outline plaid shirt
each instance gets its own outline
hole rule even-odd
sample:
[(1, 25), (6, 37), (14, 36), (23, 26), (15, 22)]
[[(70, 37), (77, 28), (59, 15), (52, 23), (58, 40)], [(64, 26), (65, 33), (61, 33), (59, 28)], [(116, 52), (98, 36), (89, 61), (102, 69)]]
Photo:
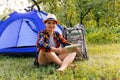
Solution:
[[(45, 52), (51, 52), (51, 48), (49, 39), (50, 37), (49, 32), (48, 34), (47, 30), (44, 30), (38, 33), (38, 39), (36, 43), (37, 49), (38, 50), (36, 55), (35, 62), (34, 61), (35, 65), (37, 63), (38, 65), (38, 55), (40, 50), (44, 51)], [(72, 43), (69, 43), (66, 39), (61, 36), (63, 35), (61, 35), (56, 31), (54, 31), (53, 34), (53, 39), (56, 45), (56, 48), (59, 48), (60, 46), (60, 44), (66, 45), (70, 45)]]

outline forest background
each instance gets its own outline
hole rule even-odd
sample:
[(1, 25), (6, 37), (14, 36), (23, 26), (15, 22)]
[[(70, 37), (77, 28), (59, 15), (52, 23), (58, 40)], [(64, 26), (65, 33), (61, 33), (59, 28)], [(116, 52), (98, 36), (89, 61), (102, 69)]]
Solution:
[[(60, 22), (60, 25), (65, 25), (68, 27), (72, 27), (77, 24), (79, 23), (83, 25), (85, 27), (86, 33), (86, 39), (87, 43), (102, 44), (116, 43), (120, 43), (120, 1), (118, 0), (37, 0), (37, 2), (40, 8), (39, 10), (42, 10), (48, 13), (54, 13), (57, 17)], [(8, 5), (8, 3), (5, 5), (9, 6), (5, 8), (3, 12), (5, 13), (0, 15), (0, 19), (3, 20), (7, 18), (8, 14), (16, 10), (14, 8), (13, 10), (10, 6), (9, 8), (10, 2)], [(36, 8), (37, 9), (32, 0), (28, 0), (26, 4), (26, 9), (24, 7), (24, 11), (27, 10), (28, 11), (32, 9), (32, 8)], [(20, 5), (25, 5), (26, 0), (24, 2), (22, 0), (19, 0)], [(16, 3), (18, 3), (18, 1), (16, 0), (14, 0), (14, 4), (17, 4), (16, 6), (16, 7), (19, 6), (19, 7), (21, 6)], [(6, 4), (0, 4), (1, 6)], [(9, 0), (6, 1), (9, 2)]]

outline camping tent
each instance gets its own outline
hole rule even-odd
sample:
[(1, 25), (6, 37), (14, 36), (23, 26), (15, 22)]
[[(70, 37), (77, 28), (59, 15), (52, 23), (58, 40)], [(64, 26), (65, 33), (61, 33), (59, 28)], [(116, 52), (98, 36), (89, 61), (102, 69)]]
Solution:
[[(24, 13), (20, 13), (14, 12), (9, 15), (9, 18), (3, 21), (0, 21), (0, 54), (15, 55), (21, 55), (26, 56), (26, 55), (30, 56), (31, 55), (35, 55), (36, 49), (35, 45), (36, 45), (37, 36), (38, 32), (44, 29), (45, 29), (45, 27), (43, 23), (43, 21), (45, 18), (47, 14), (44, 12), (43, 11), (39, 12), (35, 10), (32, 11)], [(57, 25), (56, 29), (54, 29), (62, 34), (62, 27), (61, 29), (60, 25)]]

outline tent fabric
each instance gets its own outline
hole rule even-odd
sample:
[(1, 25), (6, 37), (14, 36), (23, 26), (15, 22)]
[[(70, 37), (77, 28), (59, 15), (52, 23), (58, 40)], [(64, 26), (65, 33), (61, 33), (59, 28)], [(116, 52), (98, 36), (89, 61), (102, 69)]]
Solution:
[[(44, 25), (43, 21), (45, 18), (47, 14), (48, 13), (42, 12), (44, 11), (39, 12), (36, 10), (32, 10), (34, 11), (24, 13), (20, 13), (14, 12), (9, 15), (9, 18), (4, 21), (0, 21), (0, 53), (12, 53), (12, 52), (16, 53), (15, 55), (20, 52), (22, 53), (26, 53), (27, 54), (29, 52), (36, 52), (35, 43), (36, 45), (37, 36), (38, 32), (44, 29), (45, 29), (45, 25)], [(59, 34), (62, 34), (62, 29), (60, 25), (57, 25), (56, 29), (55, 30), (61, 33)]]

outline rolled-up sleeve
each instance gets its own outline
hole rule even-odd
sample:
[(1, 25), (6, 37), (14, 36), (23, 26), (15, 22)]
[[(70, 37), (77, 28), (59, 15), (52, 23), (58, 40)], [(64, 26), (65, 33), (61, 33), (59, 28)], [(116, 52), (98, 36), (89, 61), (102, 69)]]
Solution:
[(62, 43), (67, 45), (71, 45), (70, 41), (69, 43), (65, 38), (64, 39), (62, 35), (57, 32), (56, 33)]

